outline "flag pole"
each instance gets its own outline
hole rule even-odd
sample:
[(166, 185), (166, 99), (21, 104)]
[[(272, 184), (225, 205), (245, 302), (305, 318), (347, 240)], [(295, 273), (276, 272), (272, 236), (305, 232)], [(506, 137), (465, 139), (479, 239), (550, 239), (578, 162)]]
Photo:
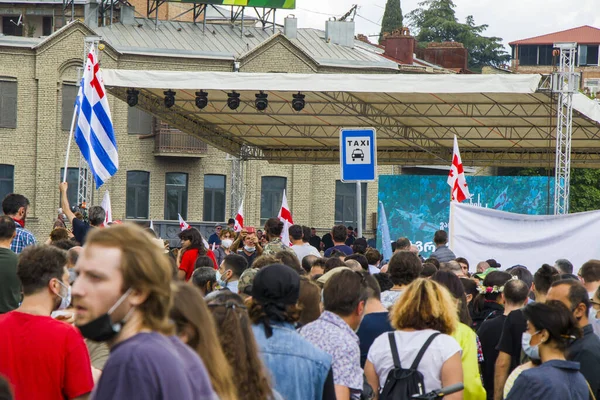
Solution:
[(67, 148), (65, 161), (65, 165), (64, 169), (63, 178), (62, 182), (66, 182), (67, 178), (67, 173), (68, 169), (69, 159), (71, 147), (73, 137), (73, 133), (77, 116), (77, 112), (74, 110), (71, 126), (70, 131)]

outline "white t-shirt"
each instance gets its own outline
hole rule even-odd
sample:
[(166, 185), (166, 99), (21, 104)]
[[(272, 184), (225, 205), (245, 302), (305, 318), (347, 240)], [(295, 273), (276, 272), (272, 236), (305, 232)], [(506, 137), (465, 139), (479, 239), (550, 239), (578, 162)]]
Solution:
[[(452, 356), (461, 350), (460, 346), (456, 340), (449, 335), (441, 334), (434, 339), (423, 356), (417, 370), (424, 375), (425, 393), (442, 388), (441, 375), (442, 365)], [(429, 329), (425, 330), (408, 332), (402, 331), (394, 331), (396, 343), (398, 349), (401, 366), (406, 369), (410, 368), (420, 350), (428, 338), (437, 331)], [(394, 367), (392, 355), (388, 337), (388, 333), (384, 333), (375, 340), (370, 348), (367, 358), (373, 365), (378, 376), (380, 385), (383, 389), (389, 373)]]
[(317, 249), (309, 244), (310, 243), (305, 243), (302, 245), (295, 245), (291, 246), (291, 248), (296, 254), (300, 262), (302, 262), (302, 260), (305, 256), (310, 255), (315, 255), (316, 257), (321, 258), (321, 256)]

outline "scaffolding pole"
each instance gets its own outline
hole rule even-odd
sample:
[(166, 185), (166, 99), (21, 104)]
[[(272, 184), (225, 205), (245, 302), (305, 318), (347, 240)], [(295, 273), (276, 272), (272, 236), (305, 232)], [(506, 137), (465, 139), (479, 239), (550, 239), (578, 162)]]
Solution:
[(569, 195), (571, 160), (571, 145), (573, 110), (572, 105), (573, 95), (578, 89), (578, 77), (574, 70), (576, 63), (576, 54), (577, 43), (557, 43), (553, 46), (560, 51), (558, 71), (553, 75), (553, 90), (558, 93), (556, 144), (555, 177), (554, 214), (557, 215), (567, 214), (569, 210)]

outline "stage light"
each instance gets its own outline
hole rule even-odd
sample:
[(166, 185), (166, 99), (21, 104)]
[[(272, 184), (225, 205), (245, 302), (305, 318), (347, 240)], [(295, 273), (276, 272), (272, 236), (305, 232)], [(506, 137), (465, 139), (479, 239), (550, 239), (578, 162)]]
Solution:
[(256, 98), (255, 103), (256, 109), (260, 111), (264, 111), (268, 106), (268, 94), (267, 94), (262, 91), (259, 92), (259, 93), (255, 95)]
[(297, 94), (293, 94), (292, 107), (296, 112), (302, 111), (305, 106), (305, 95), (304, 95), (299, 92)]
[(232, 92), (227, 94), (228, 97), (227, 102), (228, 107), (232, 110), (234, 110), (238, 108), (240, 104), (240, 94), (234, 91)]
[(127, 100), (126, 98), (127, 104), (131, 107), (135, 107), (138, 103), (138, 99), (139, 91), (135, 89), (131, 88), (127, 90)]
[(208, 104), (208, 94), (205, 92), (201, 90), (202, 91), (195, 92), (196, 97), (195, 99), (195, 103), (196, 107), (200, 109), (204, 109)]
[(169, 90), (163, 92), (165, 96), (164, 99), (164, 104), (166, 108), (171, 108), (175, 103), (175, 98), (176, 92), (169, 89)]

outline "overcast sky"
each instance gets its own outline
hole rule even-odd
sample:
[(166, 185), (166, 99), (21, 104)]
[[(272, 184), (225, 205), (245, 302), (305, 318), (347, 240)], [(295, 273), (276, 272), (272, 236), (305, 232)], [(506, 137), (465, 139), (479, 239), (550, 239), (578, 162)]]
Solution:
[[(553, 0), (454, 0), (456, 15), (462, 23), (468, 15), (473, 15), (477, 25), (488, 24), (489, 28), (483, 35), (500, 37), (507, 48), (510, 41), (550, 33), (583, 25), (600, 26), (599, 0), (579, 0), (573, 1)], [(296, 0), (296, 10), (277, 10), (277, 20), (282, 23), (285, 16), (291, 14), (297, 15), (299, 27), (306, 27), (324, 29), (325, 21), (332, 15), (339, 17), (349, 10), (354, 3), (359, 5), (358, 15), (355, 19), (357, 34), (375, 35), (379, 33), (386, 0)], [(401, 7), (404, 16), (417, 7), (420, 0), (401, 0)], [(377, 37), (370, 37), (371, 41), (375, 41)]]

